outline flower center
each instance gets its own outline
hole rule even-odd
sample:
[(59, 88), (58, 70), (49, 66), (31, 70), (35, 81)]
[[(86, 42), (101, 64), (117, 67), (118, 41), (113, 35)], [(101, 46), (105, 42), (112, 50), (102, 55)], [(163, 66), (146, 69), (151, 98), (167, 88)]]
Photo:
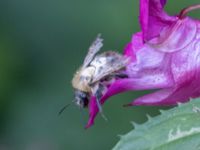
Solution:
[(186, 15), (191, 11), (198, 9), (200, 9), (200, 4), (196, 4), (198, 5), (193, 5), (185, 8), (181, 11), (178, 17), (181, 19), (185, 18)]

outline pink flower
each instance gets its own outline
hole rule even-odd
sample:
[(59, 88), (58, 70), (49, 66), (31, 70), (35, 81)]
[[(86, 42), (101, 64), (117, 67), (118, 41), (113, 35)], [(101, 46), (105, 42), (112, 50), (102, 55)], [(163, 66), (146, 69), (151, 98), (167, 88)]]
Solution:
[[(131, 61), (126, 68), (126, 73), (129, 78), (116, 80), (114, 83), (109, 86), (108, 90), (101, 100), (102, 105), (109, 97), (122, 92), (133, 90), (144, 90), (157, 89), (157, 91), (153, 93), (140, 97), (129, 104), (127, 106), (138, 105), (175, 105), (179, 102), (185, 102), (192, 98), (200, 96), (200, 21), (187, 17), (186, 13), (194, 9), (200, 8), (200, 5), (191, 6), (185, 9), (177, 16), (170, 16), (162, 9), (166, 3), (166, 0), (140, 0), (140, 23), (142, 31), (134, 34), (130, 43), (128, 43), (124, 51), (124, 56), (130, 57)], [(95, 97), (92, 97), (89, 105), (89, 120), (86, 127), (90, 127), (94, 122), (94, 120), (98, 112), (98, 106), (97, 108)]]

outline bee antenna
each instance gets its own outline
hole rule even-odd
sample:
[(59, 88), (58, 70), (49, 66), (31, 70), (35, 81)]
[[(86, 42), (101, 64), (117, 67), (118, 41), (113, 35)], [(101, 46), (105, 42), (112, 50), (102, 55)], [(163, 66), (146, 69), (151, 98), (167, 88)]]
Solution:
[(67, 108), (72, 104), (70, 103), (68, 104), (67, 104), (62, 108), (61, 109), (58, 114), (59, 117), (64, 111), (65, 109), (66, 111), (66, 107)]

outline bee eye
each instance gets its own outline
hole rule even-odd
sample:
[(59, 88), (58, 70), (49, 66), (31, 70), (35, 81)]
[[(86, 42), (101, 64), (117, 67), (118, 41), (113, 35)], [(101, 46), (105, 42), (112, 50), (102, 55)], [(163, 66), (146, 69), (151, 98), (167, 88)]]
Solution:
[(84, 107), (87, 107), (89, 102), (88, 98), (87, 100), (86, 98), (83, 103), (84, 103)]
[(75, 90), (75, 101), (77, 105), (84, 108), (88, 106), (89, 101), (88, 98), (88, 94), (85, 92), (77, 90)]

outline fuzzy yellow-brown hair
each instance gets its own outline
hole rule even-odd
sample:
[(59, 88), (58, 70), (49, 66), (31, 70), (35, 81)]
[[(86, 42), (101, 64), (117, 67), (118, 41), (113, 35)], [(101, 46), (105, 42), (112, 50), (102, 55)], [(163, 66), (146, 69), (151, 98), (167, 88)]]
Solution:
[(91, 89), (89, 85), (82, 79), (81, 78), (82, 69), (79, 69), (75, 74), (72, 80), (72, 85), (74, 88), (84, 92), (91, 92)]

